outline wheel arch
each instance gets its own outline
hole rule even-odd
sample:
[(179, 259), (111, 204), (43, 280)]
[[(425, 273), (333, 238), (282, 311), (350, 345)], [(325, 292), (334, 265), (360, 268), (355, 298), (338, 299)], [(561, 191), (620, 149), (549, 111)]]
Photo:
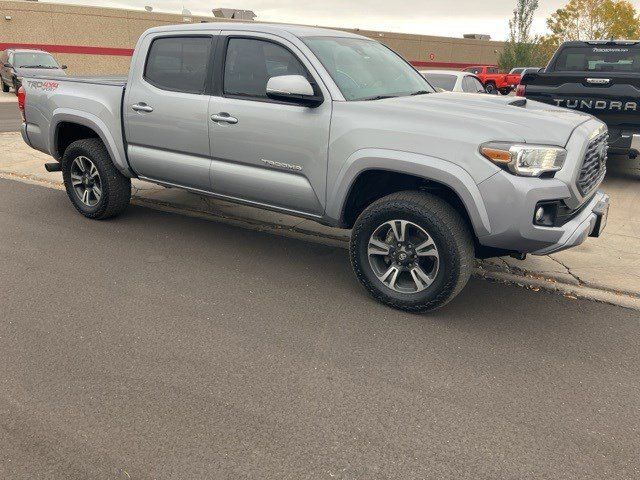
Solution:
[(388, 152), (376, 150), (358, 152), (347, 161), (339, 175), (333, 193), (327, 198), (331, 199), (327, 206), (327, 217), (335, 219), (340, 226), (350, 228), (359, 214), (374, 201), (389, 194), (404, 190), (424, 190), (437, 194), (459, 209), (468, 222), (477, 238), (490, 233), (490, 221), (480, 191), (470, 175), (459, 166), (442, 159), (404, 152)]
[(119, 144), (114, 138), (107, 126), (100, 118), (89, 113), (63, 109), (55, 111), (50, 123), (49, 136), (50, 154), (60, 162), (64, 154), (65, 149), (73, 142), (84, 138), (97, 138), (101, 140), (108, 152), (113, 163), (125, 176), (132, 177), (133, 175), (126, 160), (123, 148), (119, 148)]

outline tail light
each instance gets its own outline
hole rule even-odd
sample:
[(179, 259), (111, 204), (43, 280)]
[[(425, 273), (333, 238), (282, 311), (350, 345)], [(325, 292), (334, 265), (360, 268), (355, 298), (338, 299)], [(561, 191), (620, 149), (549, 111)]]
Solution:
[(21, 86), (19, 89), (17, 94), (18, 98), (18, 107), (21, 113), (23, 122), (26, 122), (25, 109), (26, 97), (26, 93), (25, 88)]
[(519, 84), (516, 88), (516, 96), (523, 97), (525, 96), (526, 92), (526, 86), (522, 84)]

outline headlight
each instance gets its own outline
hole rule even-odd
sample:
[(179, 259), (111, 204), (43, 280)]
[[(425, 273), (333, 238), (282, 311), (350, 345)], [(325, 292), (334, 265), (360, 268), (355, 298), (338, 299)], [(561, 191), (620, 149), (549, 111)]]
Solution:
[(524, 176), (537, 177), (547, 172), (553, 172), (558, 171), (563, 167), (567, 154), (564, 148), (552, 146), (520, 144), (516, 144), (501, 142), (491, 142), (481, 145), (480, 150), (481, 154), (496, 164), (518, 175)]

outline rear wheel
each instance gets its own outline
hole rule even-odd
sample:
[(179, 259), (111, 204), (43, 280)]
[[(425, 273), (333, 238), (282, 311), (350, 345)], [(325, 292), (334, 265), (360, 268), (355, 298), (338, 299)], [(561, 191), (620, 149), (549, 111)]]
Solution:
[(472, 272), (474, 257), (474, 247), (472, 235), (465, 221), (451, 205), (436, 196), (422, 192), (412, 191), (392, 194), (373, 203), (360, 215), (353, 229), (350, 247), (350, 257), (355, 273), (362, 284), (374, 298), (389, 306), (407, 311), (426, 312), (443, 306), (456, 296), (466, 284)]
[(0, 79), (1, 86), (2, 88), (2, 92), (7, 93), (10, 91), (10, 87), (3, 82), (5, 81)]
[(497, 89), (495, 83), (489, 82), (485, 85), (485, 89), (487, 93), (491, 94), (495, 94)]
[(106, 219), (120, 214), (129, 205), (131, 193), (131, 180), (120, 173), (113, 164), (106, 149), (100, 140), (91, 138), (77, 141), (73, 143), (66, 149), (63, 159), (63, 178), (67, 193), (75, 208), (86, 217), (93, 219)]

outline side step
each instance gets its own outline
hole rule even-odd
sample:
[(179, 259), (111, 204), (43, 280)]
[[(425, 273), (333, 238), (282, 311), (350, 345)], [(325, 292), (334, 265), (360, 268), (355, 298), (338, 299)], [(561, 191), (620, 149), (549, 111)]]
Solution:
[(62, 170), (62, 166), (61, 163), (57, 162), (50, 162), (52, 163), (47, 163), (44, 165), (47, 172), (58, 172)]

